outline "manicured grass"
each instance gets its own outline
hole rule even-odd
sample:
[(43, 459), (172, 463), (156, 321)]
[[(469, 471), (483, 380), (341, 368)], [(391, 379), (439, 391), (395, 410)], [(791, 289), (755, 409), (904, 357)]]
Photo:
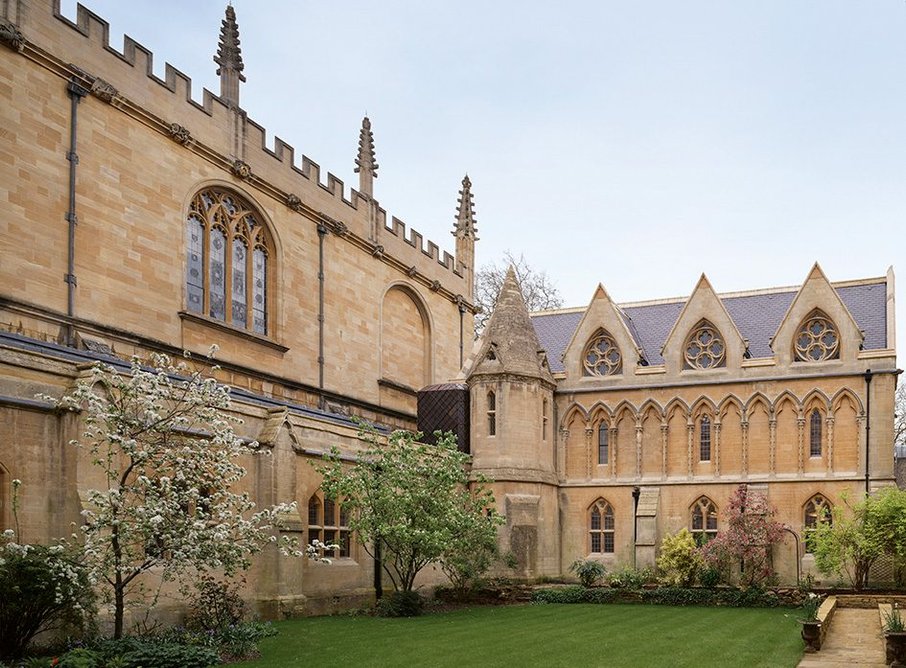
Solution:
[(261, 643), (262, 658), (235, 666), (353, 666), (357, 668), (394, 666), (469, 667), (505, 666), (519, 668), (534, 666), (682, 667), (794, 667), (801, 658), (803, 646), (794, 610), (674, 607), (620, 604), (606, 605), (558, 605), (552, 604), (474, 608), (407, 619), (389, 619), (360, 616), (306, 618), (275, 623), (280, 634)]

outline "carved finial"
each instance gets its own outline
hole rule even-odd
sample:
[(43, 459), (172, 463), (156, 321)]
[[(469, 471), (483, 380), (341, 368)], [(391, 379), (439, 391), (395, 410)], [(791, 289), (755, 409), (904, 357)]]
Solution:
[(355, 162), (356, 166), (354, 171), (360, 175), (359, 179), (360, 183), (359, 188), (359, 192), (369, 196), (373, 196), (373, 179), (377, 177), (377, 173), (378, 165), (375, 160), (375, 154), (373, 133), (371, 129), (371, 123), (369, 118), (365, 116), (362, 122), (362, 126), (360, 133), (358, 154)]
[(222, 22), (217, 54), (214, 58), (214, 62), (218, 65), (217, 73), (221, 78), (221, 97), (226, 103), (239, 106), (239, 83), (247, 80), (242, 73), (244, 66), (242, 61), (238, 25), (235, 12), (232, 5), (227, 5), (225, 18)]
[(459, 239), (464, 238), (471, 238), (477, 240), (476, 232), (477, 232), (473, 198), (471, 191), (471, 182), (467, 174), (463, 179), (462, 184), (462, 188), (459, 192), (458, 206), (456, 218), (456, 222), (453, 235)]

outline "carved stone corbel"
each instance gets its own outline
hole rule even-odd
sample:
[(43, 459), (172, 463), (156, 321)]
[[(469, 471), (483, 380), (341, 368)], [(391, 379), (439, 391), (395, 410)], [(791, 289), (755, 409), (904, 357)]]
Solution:
[(21, 53), (24, 49), (25, 39), (22, 33), (19, 29), (17, 25), (4, 19), (0, 18), (0, 41), (13, 50)]
[(237, 159), (232, 162), (231, 170), (234, 175), (242, 179), (249, 179), (252, 175), (251, 167), (244, 161)]
[(118, 90), (110, 83), (99, 77), (96, 76), (91, 86), (91, 93), (103, 101), (111, 104), (116, 100), (119, 95)]
[(187, 128), (175, 122), (170, 124), (168, 131), (169, 137), (181, 145), (186, 146), (190, 144), (192, 140), (192, 136)]
[(294, 193), (289, 193), (286, 197), (285, 202), (288, 207), (292, 210), (297, 212), (301, 211), (302, 207), (302, 202), (300, 197)]

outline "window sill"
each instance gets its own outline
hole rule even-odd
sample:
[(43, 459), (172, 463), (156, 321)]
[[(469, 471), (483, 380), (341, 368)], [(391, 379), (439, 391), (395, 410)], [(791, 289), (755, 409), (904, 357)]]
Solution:
[(208, 326), (218, 330), (270, 348), (282, 353), (288, 352), (289, 348), (268, 337), (257, 334), (250, 331), (236, 328), (226, 323), (197, 313), (185, 311), (179, 311), (178, 314), (181, 320), (196, 323), (204, 326)]

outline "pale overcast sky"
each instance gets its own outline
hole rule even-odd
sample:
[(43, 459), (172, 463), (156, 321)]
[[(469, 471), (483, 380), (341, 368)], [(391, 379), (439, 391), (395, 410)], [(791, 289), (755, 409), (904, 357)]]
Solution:
[[(358, 128), (366, 110), (372, 120), (380, 169), (374, 192), (384, 208), (449, 251), (459, 182), (467, 171), (473, 183), (479, 230), (478, 265), (497, 260), (508, 249), (550, 274), (569, 306), (586, 305), (600, 281), (618, 302), (687, 295), (703, 271), (720, 292), (800, 284), (817, 259), (832, 281), (879, 276), (892, 264), (906, 285), (906, 5), (903, 0), (636, 0), (481, 2), (235, 0), (247, 80), (240, 99), (251, 118), (322, 166), (353, 187)], [(111, 44), (121, 50), (124, 31), (155, 53), (155, 71), (162, 76), (165, 60), (192, 77), (197, 100), (203, 87), (220, 92), (213, 58), (225, 1), (87, 0), (87, 6), (111, 22)], [(898, 349), (906, 351), (906, 303), (899, 301)], [(75, 1), (62, 0), (64, 14), (75, 16)]]

